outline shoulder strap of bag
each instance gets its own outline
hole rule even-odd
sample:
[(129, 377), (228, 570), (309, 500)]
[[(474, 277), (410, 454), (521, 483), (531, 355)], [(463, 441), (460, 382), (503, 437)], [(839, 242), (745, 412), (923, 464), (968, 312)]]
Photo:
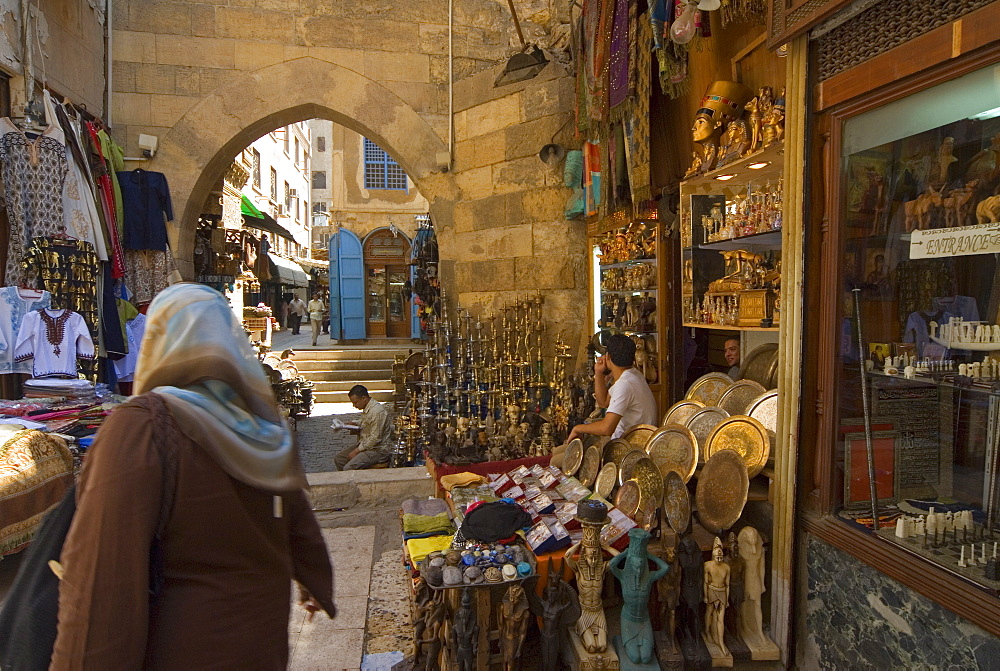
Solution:
[(177, 456), (174, 447), (179, 444), (179, 433), (164, 401), (155, 393), (147, 396), (154, 425), (154, 441), (161, 461), (162, 471), (162, 492), (157, 526), (150, 548), (150, 599), (155, 599), (161, 591), (163, 583), (163, 541), (174, 503), (177, 484)]

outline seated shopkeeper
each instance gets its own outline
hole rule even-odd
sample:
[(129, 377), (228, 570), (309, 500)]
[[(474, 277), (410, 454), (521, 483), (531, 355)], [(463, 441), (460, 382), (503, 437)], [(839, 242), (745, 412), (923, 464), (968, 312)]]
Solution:
[[(595, 395), (598, 406), (607, 408), (604, 418), (591, 424), (579, 424), (573, 427), (568, 440), (580, 437), (584, 434), (617, 438), (630, 428), (640, 424), (658, 425), (656, 401), (642, 373), (634, 367), (636, 344), (625, 335), (617, 334), (608, 338), (606, 355), (596, 359), (594, 367)], [(606, 377), (610, 372), (614, 382), (609, 389)]]

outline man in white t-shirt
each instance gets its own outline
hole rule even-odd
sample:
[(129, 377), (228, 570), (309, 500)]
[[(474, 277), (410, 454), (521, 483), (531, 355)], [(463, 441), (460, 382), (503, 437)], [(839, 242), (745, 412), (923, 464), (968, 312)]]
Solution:
[[(617, 334), (610, 337), (607, 342), (607, 354), (597, 359), (594, 366), (595, 386), (595, 396), (599, 406), (607, 408), (604, 419), (593, 423), (576, 425), (570, 433), (568, 440), (587, 434), (591, 435), (619, 437), (628, 429), (639, 424), (658, 425), (656, 401), (642, 373), (633, 367), (636, 348), (635, 343), (626, 336)], [(605, 377), (610, 371), (615, 383), (609, 388)]]

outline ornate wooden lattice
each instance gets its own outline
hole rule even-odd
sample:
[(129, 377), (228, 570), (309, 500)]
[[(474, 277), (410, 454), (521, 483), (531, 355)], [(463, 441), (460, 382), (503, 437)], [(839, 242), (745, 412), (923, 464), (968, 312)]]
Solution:
[(823, 81), (871, 59), (923, 34), (954, 21), (964, 15), (989, 4), (994, 0), (938, 0), (934, 2), (915, 2), (911, 0), (884, 0), (815, 40), (818, 81)]

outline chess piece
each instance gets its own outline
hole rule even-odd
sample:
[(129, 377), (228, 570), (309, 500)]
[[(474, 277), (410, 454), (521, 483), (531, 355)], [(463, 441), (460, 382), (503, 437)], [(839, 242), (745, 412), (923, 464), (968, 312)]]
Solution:
[(958, 566), (963, 568), (967, 567), (965, 556), (965, 548), (964, 544), (961, 548), (961, 552), (960, 557), (958, 561)]
[(462, 590), (461, 603), (455, 615), (451, 632), (451, 650), (456, 662), (459, 671), (474, 671), (476, 664), (476, 658), (478, 650), (478, 641), (479, 627), (474, 609), (472, 605), (472, 588), (467, 587)]
[(902, 518), (897, 519), (895, 530), (895, 536), (904, 540), (907, 536), (907, 519), (900, 517)]
[(701, 172), (710, 172), (716, 168), (719, 151), (719, 141), (728, 123), (740, 117), (746, 104), (752, 96), (752, 92), (742, 84), (726, 81), (716, 81), (710, 85), (696, 113), (692, 128), (692, 140), (701, 147)]
[(780, 658), (780, 650), (763, 632), (761, 605), (761, 597), (765, 589), (764, 552), (763, 543), (759, 533), (752, 527), (747, 526), (742, 529), (738, 536), (741, 556), (744, 561), (744, 598), (740, 611), (738, 621), (740, 637), (749, 649), (753, 660), (776, 660)]
[(562, 572), (550, 569), (546, 586), (542, 598), (536, 595), (534, 587), (539, 577), (535, 576), (525, 581), (526, 594), (531, 612), (542, 620), (541, 632), (541, 656), (539, 662), (539, 671), (559, 668), (559, 653), (562, 648), (567, 629), (573, 626), (581, 615), (579, 597), (573, 588), (562, 579)]
[[(627, 549), (613, 558), (609, 565), (609, 570), (621, 584), (623, 603), (620, 618), (621, 634), (613, 639), (618, 656), (621, 669), (659, 669), (659, 665), (654, 661), (654, 643), (648, 608), (649, 595), (652, 585), (669, 570), (669, 566), (659, 558), (648, 553), (649, 532), (639, 528), (629, 530), (629, 545)], [(649, 569), (649, 560), (658, 566), (652, 574)]]
[(509, 587), (501, 603), (500, 614), (500, 634), (501, 650), (503, 657), (503, 671), (514, 671), (520, 667), (521, 648), (527, 631), (529, 611), (527, 598), (521, 585), (515, 584)]
[(572, 635), (581, 643), (584, 653), (599, 654), (607, 652), (607, 628), (602, 597), (605, 573), (610, 562), (603, 559), (603, 551), (613, 556), (618, 556), (618, 551), (602, 543), (599, 532), (608, 521), (606, 504), (595, 500), (578, 501), (577, 519), (583, 527), (583, 539), (566, 550), (564, 557), (567, 564), (576, 575), (581, 609), (581, 615), (571, 636), (571, 644), (576, 645)]
[[(713, 544), (712, 560), (704, 563), (704, 601), (706, 605), (703, 636), (709, 652), (713, 659), (713, 666), (732, 666), (732, 657), (724, 642), (725, 624), (725, 611), (728, 605), (730, 568), (723, 560), (724, 554), (721, 539), (716, 537)], [(728, 659), (728, 663), (720, 662)]]

